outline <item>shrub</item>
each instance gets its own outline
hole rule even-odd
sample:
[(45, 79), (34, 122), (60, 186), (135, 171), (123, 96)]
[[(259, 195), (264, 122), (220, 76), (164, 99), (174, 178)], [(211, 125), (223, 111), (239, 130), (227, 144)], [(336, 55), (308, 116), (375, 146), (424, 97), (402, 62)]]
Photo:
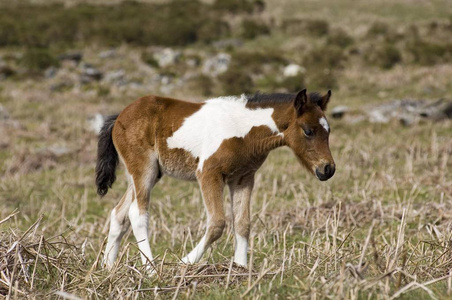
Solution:
[(310, 89), (319, 91), (323, 90), (334, 89), (338, 87), (337, 77), (335, 72), (329, 71), (314, 70), (313, 72), (307, 74), (309, 80), (308, 81)]
[(375, 47), (370, 47), (364, 56), (365, 60), (369, 63), (380, 67), (384, 69), (389, 69), (402, 60), (402, 55), (398, 48), (391, 44), (385, 44)]
[(84, 4), (68, 7), (58, 4), (35, 5), (22, 2), (18, 4), (0, 5), (0, 46), (22, 46), (38, 48), (50, 45), (57, 47), (69, 47), (79, 43), (100, 43), (106, 45), (115, 46), (125, 42), (139, 46), (154, 45), (179, 46), (197, 42), (199, 40), (208, 42), (214, 39), (219, 39), (229, 34), (228, 25), (222, 21), (220, 13), (208, 5), (198, 1), (180, 0), (174, 0), (163, 3), (147, 3), (128, 1), (115, 5), (102, 5)]
[(319, 19), (285, 19), (282, 24), (282, 29), (287, 33), (293, 35), (298, 35), (307, 34), (313, 36), (317, 36), (317, 37), (326, 35), (329, 31), (329, 24), (327, 21)]
[(150, 66), (155, 68), (159, 68), (160, 67), (158, 62), (154, 57), (152, 52), (145, 51), (141, 53), (141, 58), (143, 61), (144, 62)]
[(52, 55), (48, 49), (37, 48), (35, 49), (31, 49), (25, 52), (21, 60), (21, 64), (25, 67), (30, 71), (35, 72), (39, 72), (44, 70), (52, 66), (59, 66), (59, 61)]
[(328, 34), (327, 40), (327, 44), (329, 45), (333, 45), (337, 46), (341, 48), (345, 48), (354, 44), (354, 40), (345, 30), (341, 28), (338, 28), (333, 30)]
[(243, 20), (241, 25), (242, 29), (241, 36), (246, 39), (253, 39), (258, 36), (261, 35), (270, 34), (270, 28), (265, 24), (260, 22), (256, 22), (252, 20)]
[(446, 62), (452, 62), (452, 43), (441, 44), (428, 42), (421, 40), (416, 40), (408, 45), (407, 48), (408, 52), (412, 54), (414, 62), (423, 65), (429, 65)]
[(244, 0), (215, 0), (212, 7), (218, 10), (225, 11), (232, 13), (239, 13), (243, 12), (250, 13), (253, 11), (254, 5), (250, 1)]
[(304, 76), (300, 75), (295, 76), (285, 77), (282, 81), (279, 86), (286, 89), (289, 92), (294, 92), (299, 91), (306, 87)]
[(332, 46), (326, 45), (326, 46), (314, 48), (307, 52), (304, 58), (304, 64), (308, 69), (315, 68), (325, 69), (326, 68), (330, 69), (337, 68), (341, 68), (346, 58), (344, 54), (342, 49), (337, 46)]
[(194, 92), (203, 96), (209, 96), (213, 95), (214, 88), (215, 84), (212, 78), (206, 75), (201, 74), (189, 80), (188, 85), (189, 87), (191, 92)]
[(202, 42), (207, 42), (205, 43), (211, 42), (217, 40), (221, 37), (228, 37), (230, 34), (230, 28), (229, 24), (221, 20), (212, 20), (209, 22), (203, 23), (199, 28), (197, 31), (197, 39)]
[(238, 95), (244, 93), (251, 93), (254, 87), (253, 82), (251, 78), (247, 73), (240, 69), (234, 68), (229, 68), (225, 73), (221, 74), (218, 78), (222, 86), (224, 93), (232, 95)]

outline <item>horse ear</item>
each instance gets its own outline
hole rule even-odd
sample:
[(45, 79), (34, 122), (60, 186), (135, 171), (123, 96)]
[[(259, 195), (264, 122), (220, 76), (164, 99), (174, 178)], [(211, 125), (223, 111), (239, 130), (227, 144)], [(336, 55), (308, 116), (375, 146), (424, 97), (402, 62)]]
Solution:
[(319, 105), (323, 111), (325, 111), (327, 107), (328, 102), (329, 102), (331, 95), (331, 90), (328, 90), (328, 91), (322, 98), (319, 104)]
[(304, 105), (307, 103), (307, 98), (306, 89), (301, 90), (303, 91), (298, 92), (295, 98), (294, 103), (294, 107), (296, 111), (298, 116), (300, 116), (302, 113)]

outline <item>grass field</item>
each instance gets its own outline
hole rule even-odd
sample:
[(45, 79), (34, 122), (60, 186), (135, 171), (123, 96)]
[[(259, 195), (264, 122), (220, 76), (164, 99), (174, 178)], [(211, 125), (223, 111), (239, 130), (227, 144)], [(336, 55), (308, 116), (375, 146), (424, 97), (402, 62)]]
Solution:
[[(101, 258), (109, 223), (109, 213), (126, 189), (124, 170), (120, 168), (117, 182), (104, 199), (95, 194), (94, 175), (98, 136), (89, 129), (88, 118), (98, 112), (106, 115), (118, 112), (137, 97), (155, 92), (144, 88), (129, 90), (111, 89), (109, 93), (103, 93), (100, 85), (75, 87), (58, 93), (50, 91), (51, 83), (41, 78), (24, 78), (0, 81), (0, 104), (9, 116), (3, 118), (0, 110), (0, 297), (21, 298), (157, 298), (234, 299), (240, 297), (274, 299), (449, 299), (452, 295), (452, 121), (435, 122), (426, 121), (406, 128), (395, 122), (376, 124), (365, 121), (355, 124), (330, 118), (330, 145), (337, 167), (335, 176), (327, 182), (320, 182), (302, 168), (288, 149), (282, 148), (273, 152), (256, 176), (256, 184), (252, 199), (252, 233), (249, 269), (232, 266), (233, 240), (230, 225), (230, 200), (225, 194), (228, 227), (224, 235), (205, 255), (201, 263), (193, 266), (180, 265), (179, 261), (203, 235), (205, 215), (198, 185), (164, 177), (152, 191), (150, 211), (151, 248), (156, 259), (157, 275), (149, 276), (142, 267), (135, 239), (130, 232), (124, 239), (117, 264), (111, 272), (101, 268)], [(452, 63), (448, 61), (432, 64), (400, 63), (389, 69), (370, 66), (351, 57), (339, 74), (330, 107), (345, 104), (354, 109), (366, 109), (370, 104), (398, 98), (420, 98), (435, 99), (452, 97)], [(286, 18), (313, 16), (328, 19), (332, 27), (342, 27), (359, 41), (373, 20), (385, 21), (395, 28), (413, 23), (421, 26), (433, 20), (445, 21), (452, 16), (452, 9), (446, 1), (304, 1), (269, 1), (262, 18), (275, 18), (277, 23)], [(244, 43), (244, 50), (261, 49), (270, 53), (282, 49), (296, 61), (299, 57), (297, 49), (308, 51), (318, 38), (301, 36), (291, 39), (284, 33), (275, 32)], [(119, 50), (122, 61), (115, 62), (133, 70), (141, 49), (134, 46), (122, 45)], [(100, 64), (97, 53), (105, 48), (97, 45), (84, 48), (86, 58)], [(183, 88), (173, 92), (172, 97), (200, 99), (200, 95)], [(1, 55), (18, 49), (0, 49)]]

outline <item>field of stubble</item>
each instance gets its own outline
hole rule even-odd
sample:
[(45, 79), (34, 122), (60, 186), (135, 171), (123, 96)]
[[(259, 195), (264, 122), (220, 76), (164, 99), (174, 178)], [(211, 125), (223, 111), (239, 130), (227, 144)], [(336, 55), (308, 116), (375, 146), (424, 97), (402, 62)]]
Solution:
[[(150, 238), (157, 274), (150, 277), (141, 265), (137, 244), (130, 231), (124, 238), (117, 263), (112, 271), (104, 270), (101, 265), (109, 222), (109, 213), (127, 188), (122, 166), (117, 173), (119, 179), (104, 199), (96, 195), (94, 182), (97, 136), (90, 129), (90, 117), (96, 113), (109, 114), (118, 112), (137, 97), (156, 92), (145, 89), (111, 89), (107, 95), (98, 86), (74, 87), (57, 93), (50, 90), (51, 83), (33, 78), (24, 80), (5, 80), (0, 88), (0, 102), (6, 116), (0, 120), (0, 297), (23, 298), (99, 299), (110, 298), (173, 298), (217, 299), (247, 297), (252, 298), (309, 299), (447, 299), (452, 296), (452, 145), (450, 120), (438, 122), (425, 121), (405, 127), (394, 121), (384, 124), (365, 121), (355, 123), (329, 117), (331, 130), (330, 145), (336, 164), (336, 174), (328, 182), (320, 182), (301, 167), (288, 148), (274, 150), (257, 175), (252, 201), (252, 230), (249, 256), (251, 269), (232, 266), (233, 240), (230, 223), (230, 200), (225, 192), (228, 226), (222, 238), (212, 246), (198, 265), (184, 266), (178, 260), (191, 250), (204, 233), (205, 214), (198, 185), (164, 177), (152, 192), (150, 208)], [(428, 66), (400, 65), (390, 69), (367, 68), (364, 64), (351, 65), (338, 75), (338, 83), (330, 103), (330, 108), (346, 103), (353, 110), (365, 110), (368, 104), (398, 97), (435, 99), (452, 95), (450, 82), (451, 62)], [(351, 13), (362, 16), (353, 21), (340, 19), (341, 7), (319, 10), (319, 16), (337, 11), (332, 20), (347, 29), (356, 28), (354, 22), (366, 24), (363, 15), (386, 19), (389, 24), (416, 21), (418, 16), (434, 17), (431, 11), (413, 8), (410, 1), (403, 1), (388, 13), (383, 6), (373, 8), (358, 4)], [(270, 0), (268, 12), (280, 17), (298, 7), (296, 2), (284, 1), (284, 6), (275, 8)], [(268, 46), (282, 37), (273, 35), (244, 44), (248, 48)], [(137, 61), (137, 48), (122, 45), (118, 51), (131, 61)], [(99, 48), (86, 48), (86, 56), (95, 62)], [(317, 9), (310, 1), (306, 15)], [(174, 91), (171, 96), (183, 98), (184, 92)], [(286, 43), (287, 51), (294, 51), (294, 44)], [(207, 98), (194, 94), (191, 99)]]

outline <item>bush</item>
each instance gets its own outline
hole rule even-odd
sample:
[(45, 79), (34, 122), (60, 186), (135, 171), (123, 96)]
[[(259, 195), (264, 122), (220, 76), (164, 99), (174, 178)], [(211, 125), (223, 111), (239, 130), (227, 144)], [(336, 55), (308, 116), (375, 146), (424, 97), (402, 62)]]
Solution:
[(232, 66), (238, 68), (242, 68), (248, 72), (257, 73), (263, 72), (262, 71), (263, 66), (267, 64), (274, 65), (288, 64), (288, 60), (284, 58), (281, 53), (268, 51), (266, 52), (257, 52), (259, 51), (252, 52), (244, 51), (240, 51), (232, 54), (231, 62)]
[(327, 21), (319, 19), (288, 19), (283, 21), (282, 25), (282, 29), (287, 33), (293, 35), (298, 35), (307, 34), (313, 36), (317, 36), (317, 37), (326, 35), (329, 31), (329, 24)]
[(249, 1), (245, 0), (216, 0), (213, 4), (213, 8), (214, 8), (221, 11), (226, 11), (232, 13), (239, 13), (243, 12), (250, 13), (253, 11), (254, 7), (253, 8), (254, 4)]
[(306, 87), (305, 80), (303, 76), (302, 75), (299, 75), (295, 76), (285, 77), (280, 84), (280, 88), (281, 87), (285, 88), (288, 92), (294, 92), (299, 91)]
[(52, 66), (58, 66), (59, 62), (56, 57), (52, 55), (48, 49), (31, 49), (26, 51), (23, 56), (20, 63), (30, 71), (35, 72), (40, 72)]
[(256, 22), (251, 20), (243, 20), (241, 25), (242, 29), (241, 36), (246, 39), (253, 39), (260, 35), (270, 34), (270, 28), (265, 24), (260, 22)]
[(372, 23), (367, 32), (367, 37), (373, 39), (380, 37), (387, 41), (391, 41), (392, 42), (396, 41), (399, 37), (397, 33), (387, 24), (383, 22), (379, 21)]
[(433, 43), (420, 40), (416, 40), (408, 45), (407, 48), (408, 52), (412, 54), (414, 62), (423, 65), (431, 65), (433, 64), (451, 62), (452, 60), (452, 43), (441, 44), (437, 43)]
[(326, 45), (326, 46), (314, 48), (308, 52), (306, 54), (304, 58), (304, 64), (308, 69), (315, 68), (323, 69), (327, 68), (330, 69), (337, 68), (341, 68), (346, 58), (344, 54), (342, 49), (337, 46), (330, 46)]
[(22, 46), (38, 48), (50, 45), (57, 47), (70, 47), (80, 43), (98, 43), (109, 46), (115, 46), (126, 43), (142, 46), (153, 45), (178, 46), (194, 43), (198, 41), (209, 41), (229, 35), (229, 26), (221, 20), (221, 13), (210, 6), (199, 1), (183, 0), (171, 0), (173, 1), (157, 4), (126, 1), (116, 5), (100, 5), (84, 4), (68, 7), (59, 4), (35, 5), (19, 2), (20, 4), (0, 5), (0, 46)]
[(230, 28), (229, 24), (221, 20), (212, 20), (209, 22), (207, 22), (201, 25), (199, 29), (197, 31), (197, 39), (202, 42), (207, 42), (205, 43), (211, 42), (217, 40), (221, 37), (228, 37), (230, 34)]
[(333, 45), (337, 46), (341, 48), (345, 48), (354, 44), (354, 40), (346, 31), (341, 28), (339, 28), (332, 30), (328, 35), (327, 40), (327, 44), (329, 45)]
[(402, 60), (402, 56), (400, 51), (396, 47), (391, 44), (385, 44), (375, 47), (370, 47), (364, 56), (365, 60), (369, 63), (380, 67), (384, 69), (389, 69)]
[(313, 72), (307, 74), (309, 81), (308, 79), (309, 86), (311, 90), (323, 90), (334, 89), (338, 87), (337, 77), (335, 72), (329, 71), (314, 70)]
[(222, 86), (224, 93), (230, 95), (237, 95), (245, 93), (252, 93), (254, 85), (251, 77), (240, 69), (233, 68), (229, 68), (225, 73), (221, 74), (218, 78)]

